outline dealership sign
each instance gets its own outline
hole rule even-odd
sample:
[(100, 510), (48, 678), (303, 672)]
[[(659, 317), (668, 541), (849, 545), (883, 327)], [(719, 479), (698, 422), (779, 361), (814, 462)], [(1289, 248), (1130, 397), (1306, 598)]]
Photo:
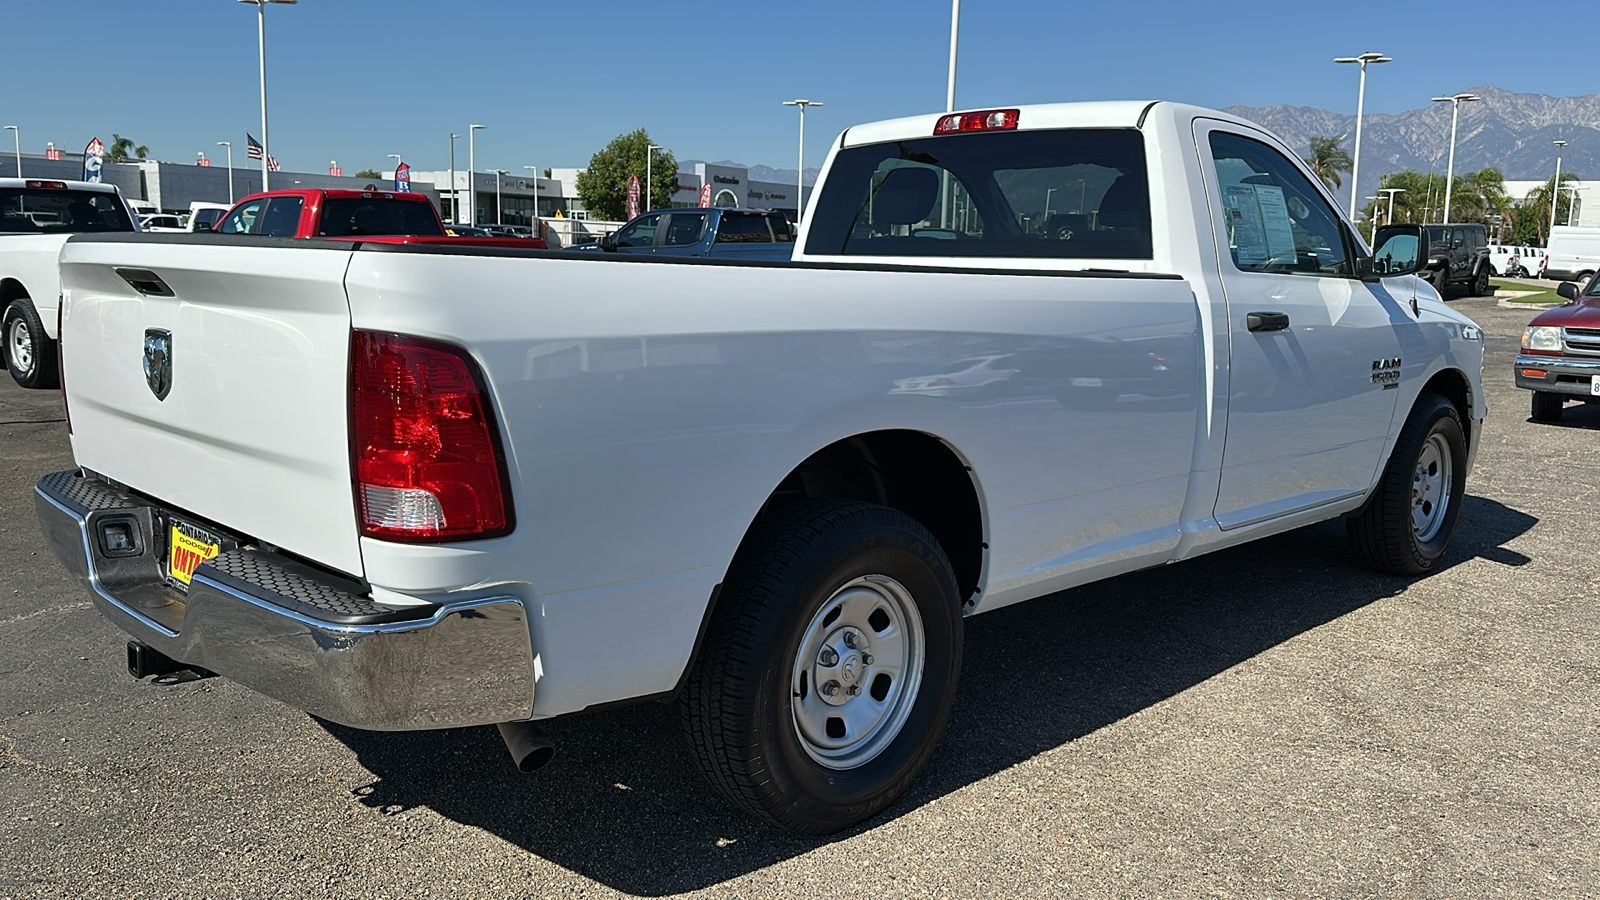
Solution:
[(400, 161), (395, 172), (395, 188), (397, 193), (411, 193), (411, 167), (402, 161)]
[(627, 191), (627, 213), (630, 220), (640, 215), (641, 188), (638, 176), (630, 176)]
[(103, 163), (104, 145), (102, 141), (95, 136), (86, 146), (84, 153), (83, 181), (100, 183)]

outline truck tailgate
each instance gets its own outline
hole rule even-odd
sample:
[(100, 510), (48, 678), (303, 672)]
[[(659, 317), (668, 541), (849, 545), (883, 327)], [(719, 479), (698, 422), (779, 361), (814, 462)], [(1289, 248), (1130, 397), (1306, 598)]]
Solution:
[[(343, 281), (350, 256), (349, 248), (282, 246), (134, 241), (74, 240), (62, 251), (64, 369), (74, 453), (78, 464), (239, 536), (263, 541), (359, 577), (362, 569), (352, 490), (346, 402), (351, 321)], [(170, 374), (163, 398), (160, 351), (163, 338), (169, 341)]]

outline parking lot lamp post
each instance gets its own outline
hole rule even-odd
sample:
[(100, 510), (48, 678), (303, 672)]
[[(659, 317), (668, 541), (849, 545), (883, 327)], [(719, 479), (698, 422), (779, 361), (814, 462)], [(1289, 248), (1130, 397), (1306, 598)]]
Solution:
[(800, 114), (799, 145), (799, 164), (797, 174), (796, 225), (799, 225), (804, 205), (803, 180), (805, 139), (804, 132), (804, 118), (807, 107), (814, 106), (820, 107), (825, 104), (804, 99), (799, 99), (792, 101), (784, 101), (782, 105), (798, 107)]
[[(1374, 202), (1374, 214), (1369, 219), (1369, 244), (1375, 243), (1375, 237), (1377, 217), (1377, 204)], [(1381, 199), (1376, 195), (1363, 198), (1374, 201)]]
[(1435, 102), (1450, 102), (1452, 106), (1452, 119), (1446, 179), (1446, 187), (1444, 205), (1440, 224), (1448, 223), (1451, 214), (1451, 204), (1453, 188), (1453, 165), (1460, 103), (1477, 101), (1483, 99), (1475, 95), (1463, 92), (1449, 97), (1436, 97), (1431, 99)]
[(225, 146), (227, 150), (228, 183), (229, 185), (229, 204), (231, 205), (234, 201), (234, 186), (233, 171), (231, 153), (231, 142), (227, 141), (217, 142), (217, 146)]
[(656, 145), (647, 145), (646, 161), (647, 163), (647, 181), (644, 204), (643, 205), (646, 211), (651, 207), (652, 203), (651, 199), (653, 186), (653, 151), (662, 147)]
[(469, 220), (468, 224), (476, 226), (475, 179), (475, 131), (488, 127), (480, 124), (469, 125), (469, 150), (468, 205)]
[(538, 210), (538, 189), (539, 169), (535, 166), (522, 166), (526, 169), (532, 170), (533, 174), (532, 188), (533, 192), (533, 207), (532, 214), (530, 218), (530, 225), (533, 230), (533, 237), (537, 238), (541, 237)]
[(450, 151), (449, 155), (450, 163), (450, 188), (452, 205), (451, 210), (451, 223), (460, 224), (459, 194), (456, 183), (456, 175), (454, 157), (454, 140), (461, 136), (452, 132), (449, 136)]
[(239, 2), (258, 6), (258, 31), (260, 90), (262, 125), (262, 158), (261, 163), (263, 179), (263, 191), (269, 190), (270, 164), (270, 141), (268, 129), (266, 69), (265, 61), (264, 14), (265, 6), (270, 3), (293, 5), (299, 0), (237, 0)]
[(1550, 224), (1552, 231), (1556, 223), (1557, 202), (1559, 194), (1561, 163), (1561, 150), (1568, 142), (1564, 140), (1556, 140), (1552, 142), (1558, 149), (1552, 193)]
[(1405, 188), (1382, 188), (1379, 192), (1388, 194), (1388, 206), (1385, 224), (1393, 224), (1394, 204), (1394, 198), (1397, 193), (1406, 192)]
[(950, 34), (950, 46), (947, 85), (947, 101), (946, 112), (952, 112), (954, 108), (954, 100), (956, 79), (958, 35), (960, 12), (960, 0), (952, 0), (952, 14)]
[(502, 200), (501, 192), (503, 177), (509, 174), (509, 171), (496, 169), (494, 171), (496, 178), (496, 225), (503, 225)]
[(1352, 216), (1356, 208), (1362, 129), (1364, 110), (1364, 95), (1368, 64), (1386, 63), (1393, 60), (1380, 53), (1368, 52), (1356, 57), (1336, 58), (1335, 63), (1360, 64), (1360, 79), (1358, 91), (1358, 104), (1352, 162), (1351, 182), (1352, 182), (1350, 207)]
[(16, 152), (15, 151), (16, 167), (16, 178), (22, 178), (22, 160), (20, 148), (20, 128), (16, 125), (7, 125), (3, 128), (14, 132)]

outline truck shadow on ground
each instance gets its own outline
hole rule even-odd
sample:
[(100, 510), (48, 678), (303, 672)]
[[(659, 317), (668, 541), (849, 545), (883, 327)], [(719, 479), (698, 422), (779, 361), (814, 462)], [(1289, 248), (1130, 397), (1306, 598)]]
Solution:
[[(968, 620), (961, 692), (947, 733), (927, 772), (885, 815), (839, 837), (863, 832), (1037, 755), (1132, 715), (1288, 640), (1405, 589), (1409, 580), (1372, 574), (1353, 563), (1345, 550), (1343, 522), (1335, 520), (1174, 566), (1124, 576)], [(656, 896), (708, 887), (805, 853), (829, 841), (781, 835), (723, 804), (698, 773), (679, 736), (676, 706), (648, 703), (555, 720), (548, 728), (558, 750), (555, 761), (534, 775), (518, 775), (493, 727), (437, 732), (373, 733), (322, 722), (376, 778), (354, 792), (361, 803), (384, 814), (425, 806), (448, 818), (486, 831), (558, 865), (629, 894)], [(1448, 565), (1478, 558), (1516, 567), (1531, 560), (1503, 546), (1535, 525), (1535, 518), (1490, 500), (1468, 496)]]
[(1561, 420), (1551, 423), (1537, 422), (1530, 417), (1524, 420), (1538, 427), (1548, 427), (1595, 430), (1600, 430), (1600, 404), (1568, 404), (1563, 410)]

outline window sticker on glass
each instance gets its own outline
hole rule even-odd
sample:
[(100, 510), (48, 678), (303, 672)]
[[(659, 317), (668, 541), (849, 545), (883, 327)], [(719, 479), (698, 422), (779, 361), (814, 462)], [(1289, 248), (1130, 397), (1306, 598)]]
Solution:
[(1230, 229), (1230, 242), (1235, 251), (1237, 264), (1241, 266), (1266, 266), (1276, 260), (1293, 262), (1296, 256), (1295, 240), (1283, 188), (1274, 185), (1256, 184), (1235, 184), (1224, 186), (1224, 201), (1228, 209)]

